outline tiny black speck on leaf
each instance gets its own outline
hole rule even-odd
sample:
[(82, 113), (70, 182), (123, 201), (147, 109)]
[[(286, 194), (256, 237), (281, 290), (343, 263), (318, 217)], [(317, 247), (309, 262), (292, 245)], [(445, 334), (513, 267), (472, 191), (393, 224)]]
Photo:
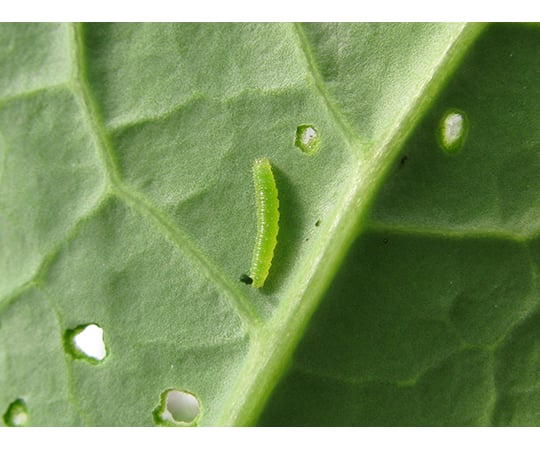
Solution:
[(242, 274), (239, 280), (243, 283), (247, 285), (251, 285), (253, 283), (253, 279), (246, 274)]

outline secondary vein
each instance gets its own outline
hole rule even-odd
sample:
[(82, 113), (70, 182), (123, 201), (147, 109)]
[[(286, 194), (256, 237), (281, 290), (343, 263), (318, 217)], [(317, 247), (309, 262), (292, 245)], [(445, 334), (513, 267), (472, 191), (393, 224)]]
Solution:
[(125, 186), (119, 185), (115, 191), (116, 195), (129, 206), (145, 217), (182, 252), (198, 263), (200, 270), (206, 277), (214, 282), (226, 293), (225, 297), (247, 327), (252, 336), (256, 334), (261, 327), (262, 321), (249, 299), (217, 268), (209, 260), (192, 242), (188, 235), (175, 225), (162, 213), (141, 195)]
[(84, 46), (84, 37), (81, 25), (72, 25), (73, 62), (72, 77), (73, 88), (81, 102), (82, 109), (96, 142), (97, 147), (107, 173), (110, 191), (129, 206), (155, 225), (157, 230), (172, 242), (177, 249), (193, 261), (207, 278), (214, 282), (225, 292), (225, 296), (231, 306), (237, 313), (252, 335), (256, 334), (260, 326), (261, 319), (252, 304), (236, 286), (216, 267), (206, 257), (193, 243), (187, 234), (176, 225), (171, 222), (161, 211), (150, 203), (144, 196), (125, 184), (122, 180), (116, 162), (113, 145), (101, 119), (98, 108), (88, 87)]
[(337, 127), (342, 133), (350, 148), (358, 145), (360, 139), (346, 119), (341, 111), (339, 110), (327, 89), (317, 67), (316, 62), (301, 23), (296, 23), (293, 28), (298, 39), (299, 47), (305, 57), (308, 70), (319, 93), (323, 99), (329, 112)]

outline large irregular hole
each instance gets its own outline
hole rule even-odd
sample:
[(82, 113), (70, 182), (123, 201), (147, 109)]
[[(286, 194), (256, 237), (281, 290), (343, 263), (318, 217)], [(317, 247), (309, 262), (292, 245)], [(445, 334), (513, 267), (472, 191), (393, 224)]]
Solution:
[(15, 427), (23, 426), (27, 425), (29, 417), (27, 407), (24, 401), (19, 398), (10, 404), (7, 409), (3, 417), (4, 422), (6, 426)]
[(468, 130), (468, 120), (466, 116), (463, 112), (456, 110), (449, 110), (443, 117), (439, 126), (438, 137), (440, 145), (447, 153), (452, 154), (458, 153), (462, 148), (466, 138)]
[(318, 131), (314, 125), (304, 125), (297, 126), (295, 144), (301, 151), (309, 155), (313, 154), (319, 149), (320, 145), (320, 136)]
[(200, 415), (200, 403), (196, 396), (190, 392), (173, 389), (165, 390), (161, 395), (161, 404), (154, 411), (154, 418), (157, 423), (163, 425), (195, 425)]
[(102, 328), (95, 324), (87, 324), (76, 327), (75, 329), (67, 330), (64, 338), (64, 342), (66, 350), (72, 356), (77, 359), (84, 359), (94, 364), (102, 362), (107, 355), (107, 352), (103, 338), (103, 332)]

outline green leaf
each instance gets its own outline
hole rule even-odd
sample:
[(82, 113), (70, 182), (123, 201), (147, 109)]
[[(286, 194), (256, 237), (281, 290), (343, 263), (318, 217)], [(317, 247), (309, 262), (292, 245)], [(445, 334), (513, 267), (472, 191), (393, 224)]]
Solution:
[[(537, 28), (520, 25), (498, 25), (489, 27), (476, 42), (403, 148), (364, 224), (364, 231), (352, 248), (309, 327), (295, 355), (289, 373), (278, 388), (262, 420), (262, 424), (313, 425), (397, 425), (401, 426), (538, 425), (540, 347), (538, 222), (540, 218), (540, 131), (533, 118), (540, 116), (540, 85), (537, 75), (540, 65), (536, 58), (540, 36)], [(466, 113), (471, 126), (460, 154), (446, 154), (438, 145), (439, 122), (454, 107)]]
[[(433, 425), (540, 424), (536, 406), (540, 346), (537, 275), (540, 248), (535, 235), (540, 215), (537, 169), (539, 84), (536, 57), (540, 36), (538, 28), (521, 25), (403, 24), (5, 24), (0, 26), (0, 412), (7, 425), (62, 425)], [(279, 193), (280, 215), (278, 242), (268, 278), (260, 290), (239, 281), (249, 268), (256, 231), (255, 196), (250, 175), (253, 160), (260, 157), (270, 158)], [(90, 323), (102, 328), (105, 359), (88, 358), (73, 338)], [(451, 138), (451, 154), (441, 149), (441, 121), (450, 110), (464, 113), (468, 133)], [(304, 153), (296, 135), (307, 126), (317, 131), (317, 142)]]

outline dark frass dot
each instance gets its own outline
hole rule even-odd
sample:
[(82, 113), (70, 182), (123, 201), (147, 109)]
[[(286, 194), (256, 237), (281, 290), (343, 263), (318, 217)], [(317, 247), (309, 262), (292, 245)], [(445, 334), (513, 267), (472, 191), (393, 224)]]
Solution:
[(400, 161), (400, 165), (403, 166), (406, 164), (409, 159), (408, 155), (404, 155), (401, 159)]
[(316, 221), (315, 224), (316, 227), (319, 227), (321, 223), (321, 220), (320, 219)]
[(242, 274), (240, 277), (239, 281), (247, 285), (251, 285), (253, 283), (253, 279), (246, 274)]

